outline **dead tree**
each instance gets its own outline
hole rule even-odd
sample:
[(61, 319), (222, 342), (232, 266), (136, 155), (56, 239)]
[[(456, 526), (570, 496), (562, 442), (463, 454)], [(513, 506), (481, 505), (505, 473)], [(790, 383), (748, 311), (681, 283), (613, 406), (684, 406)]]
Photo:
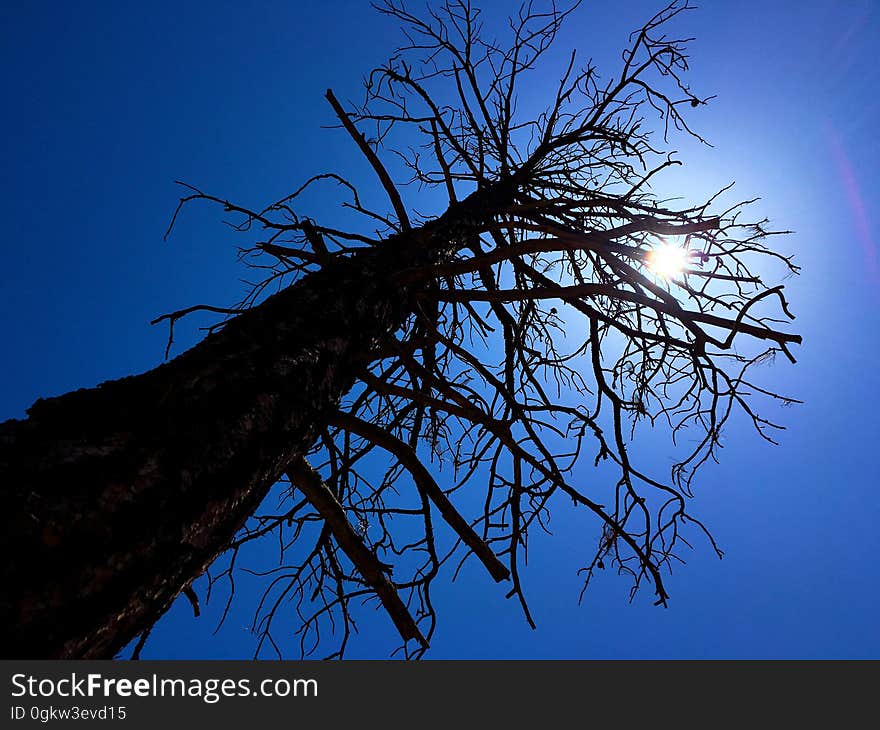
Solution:
[[(356, 622), (356, 603), (376, 599), (390, 616), (410, 656), (425, 651), (435, 626), (429, 589), (444, 566), (475, 558), (530, 617), (519, 573), (530, 532), (543, 526), (555, 502), (575, 503), (595, 537), (584, 565), (586, 583), (597, 569), (613, 568), (667, 603), (664, 575), (693, 531), (710, 534), (686, 509), (695, 470), (716, 455), (721, 430), (734, 411), (744, 412), (767, 439), (775, 425), (757, 414), (758, 398), (789, 400), (751, 382), (750, 368), (801, 341), (778, 327), (777, 311), (791, 318), (781, 285), (764, 284), (764, 260), (797, 271), (791, 260), (771, 248), (767, 222), (744, 223), (745, 202), (724, 208), (716, 195), (697, 205), (676, 207), (651, 192), (655, 177), (678, 162), (664, 150), (668, 134), (692, 134), (685, 114), (707, 102), (686, 85), (686, 41), (668, 37), (667, 24), (688, 6), (674, 1), (632, 36), (617, 73), (606, 79), (572, 54), (547, 93), (543, 112), (523, 115), (518, 90), (543, 63), (562, 23), (576, 9), (528, 4), (509, 20), (507, 42), (494, 41), (467, 0), (449, 0), (422, 15), (388, 0), (378, 10), (404, 26), (407, 43), (367, 78), (364, 103), (346, 106), (329, 90), (326, 97), (340, 125), (370, 164), (389, 210), (372, 209), (353, 183), (335, 172), (311, 178), (296, 192), (258, 211), (188, 187), (179, 207), (205, 200), (240, 218), (235, 225), (249, 240), (241, 255), (263, 277), (237, 308), (195, 306), (159, 318), (170, 323), (201, 309), (227, 315), (198, 346), (147, 373), (34, 403), (25, 420), (0, 424), (4, 556), (0, 621), (4, 656), (110, 657), (151, 627), (181, 592), (195, 599), (191, 584), (224, 552), (230, 559), (210, 580), (234, 579), (236, 559), (248, 543), (272, 535), (281, 542), (280, 566), (271, 570), (255, 623), (261, 646), (274, 645), (273, 622), (280, 607), (294, 606), (306, 654), (332, 629), (340, 657)], [(667, 478), (642, 471), (629, 452), (640, 421), (696, 441)], [(342, 227), (307, 214), (302, 197), (313, 185), (336, 185), (364, 226)], [(414, 185), (445, 197), (445, 213), (420, 215), (404, 199)], [(254, 513), (278, 482), (288, 484), (277, 514)], [(573, 469), (583, 458), (599, 464), (593, 484), (574, 478)]]

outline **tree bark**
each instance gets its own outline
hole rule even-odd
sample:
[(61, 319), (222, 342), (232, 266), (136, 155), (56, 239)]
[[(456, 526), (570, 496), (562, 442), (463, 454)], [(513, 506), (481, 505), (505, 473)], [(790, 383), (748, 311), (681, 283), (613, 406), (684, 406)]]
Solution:
[(510, 188), (497, 185), (474, 194), (431, 223), (335, 261), (241, 315), (179, 357), (148, 372), (34, 403), (25, 420), (0, 423), (0, 503), (3, 513), (0, 607), (0, 651), (5, 658), (110, 658), (161, 616), (178, 594), (220, 554), (294, 458), (308, 452), (329, 415), (375, 354), (378, 342), (401, 326), (411, 311), (418, 283), (401, 284), (394, 276), (402, 270), (444, 260), (466, 233), (490, 217)]

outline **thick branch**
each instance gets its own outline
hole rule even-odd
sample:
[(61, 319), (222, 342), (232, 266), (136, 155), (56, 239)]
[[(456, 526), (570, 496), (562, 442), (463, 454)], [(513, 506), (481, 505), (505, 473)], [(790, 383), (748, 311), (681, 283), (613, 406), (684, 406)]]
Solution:
[[(492, 291), (468, 291), (460, 290), (432, 292), (424, 295), (446, 302), (511, 302), (537, 300), (606, 297), (630, 302), (662, 312), (686, 325), (696, 322), (700, 322), (731, 331), (748, 334), (758, 339), (771, 340), (780, 343), (802, 343), (802, 336), (786, 333), (745, 323), (739, 319), (733, 320), (706, 313), (681, 309), (639, 293), (604, 284), (581, 284), (583, 285), (565, 286), (537, 287), (529, 289), (500, 289)], [(721, 346), (728, 347), (732, 343), (729, 337)]]
[(377, 595), (404, 641), (415, 639), (423, 646), (427, 646), (427, 642), (393, 584), (386, 576), (387, 566), (383, 565), (356, 532), (346, 517), (344, 509), (316, 471), (301, 457), (296, 457), (288, 467), (287, 474), (293, 485), (299, 489), (324, 520), (339, 546), (349, 558), (365, 582)]
[(405, 443), (380, 427), (344, 413), (340, 412), (332, 416), (330, 420), (331, 424), (343, 428), (364, 438), (393, 454), (412, 476), (417, 486), (434, 504), (446, 522), (479, 559), (496, 582), (507, 580), (510, 575), (509, 571), (457, 510), (421, 462), (415, 452)]
[(328, 89), (325, 95), (346, 130), (358, 146), (373, 168), (380, 180), (383, 187), (388, 195), (403, 230), (409, 230), (411, 226), (408, 215), (399, 193), (390, 176), (374, 151), (364, 137), (357, 129), (334, 95), (332, 90)]

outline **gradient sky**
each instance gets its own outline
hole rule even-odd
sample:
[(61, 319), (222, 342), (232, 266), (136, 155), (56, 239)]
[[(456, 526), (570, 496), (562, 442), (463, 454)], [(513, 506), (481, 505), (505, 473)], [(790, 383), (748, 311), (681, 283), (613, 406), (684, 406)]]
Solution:
[[(578, 568), (596, 536), (584, 535), (564, 511), (554, 517), (554, 537), (535, 538), (524, 580), (539, 630), (529, 630), (517, 606), (476, 570), (434, 585), (440, 621), (430, 658), (880, 658), (880, 515), (876, 362), (880, 351), (879, 169), (880, 165), (877, 46), (880, 42), (880, 6), (873, 2), (741, 1), (708, 3), (676, 25), (677, 34), (693, 35), (691, 85), (698, 94), (719, 96), (692, 118), (713, 149), (675, 140), (686, 165), (659, 188), (695, 201), (735, 179), (738, 198), (762, 196), (754, 211), (797, 233), (781, 243), (804, 269), (786, 288), (805, 341), (795, 368), (779, 361), (763, 381), (806, 402), (782, 414), (789, 428), (773, 448), (742, 428), (731, 428), (721, 462), (702, 473), (692, 511), (709, 526), (727, 555), (719, 562), (704, 543), (669, 580), (670, 607), (654, 608), (647, 592), (630, 605), (626, 581), (604, 574), (578, 607)], [(345, 134), (320, 127), (334, 121), (322, 93), (329, 86), (342, 98), (359, 98), (361, 76), (384, 59), (398, 39), (397, 30), (362, 1), (237, 3), (209, 2), (3, 3), (0, 66), (5, 100), (2, 127), (0, 314), (3, 335), (0, 417), (20, 417), (35, 399), (152, 368), (162, 360), (166, 331), (147, 324), (157, 314), (202, 301), (225, 306), (240, 298), (244, 272), (235, 262), (235, 239), (209, 208), (188, 210), (168, 243), (161, 240), (178, 195), (172, 181), (179, 178), (254, 207), (285, 194), (313, 173), (336, 168), (367, 180), (365, 167)], [(244, 595), (223, 630), (212, 636), (220, 601), (193, 621), (188, 603), (179, 601), (155, 629), (144, 658), (247, 657), (254, 651), (249, 626), (254, 597)], [(561, 50), (576, 46), (610, 75), (629, 34), (661, 6), (640, 0), (626, 3), (586, 2), (559, 40)], [(366, 609), (350, 657), (384, 658), (397, 645), (390, 621)], [(513, 3), (484, 2), (488, 14), (505, 15)], [(180, 343), (193, 344), (198, 333), (181, 324)], [(660, 441), (632, 447), (662, 457)]]

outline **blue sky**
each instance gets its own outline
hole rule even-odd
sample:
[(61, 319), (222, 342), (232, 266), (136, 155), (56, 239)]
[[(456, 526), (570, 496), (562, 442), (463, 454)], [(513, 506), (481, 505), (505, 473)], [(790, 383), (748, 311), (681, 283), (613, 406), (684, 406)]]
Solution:
[[(595, 544), (564, 510), (554, 517), (554, 537), (534, 540), (524, 579), (539, 630), (530, 631), (515, 604), (475, 570), (435, 589), (440, 620), (431, 658), (621, 658), (880, 657), (880, 529), (876, 360), (880, 346), (880, 236), (876, 228), (880, 198), (876, 45), (880, 42), (880, 10), (873, 2), (739, 2), (706, 3), (677, 26), (693, 37), (691, 83), (696, 92), (719, 95), (693, 122), (714, 148), (674, 141), (687, 165), (661, 184), (660, 191), (696, 200), (735, 179), (739, 197), (762, 196), (754, 211), (797, 233), (781, 243), (804, 268), (786, 287), (804, 340), (795, 368), (779, 362), (764, 380), (805, 401), (782, 415), (788, 426), (779, 447), (769, 447), (745, 429), (732, 428), (720, 464), (704, 471), (692, 510), (710, 527), (727, 555), (720, 563), (703, 544), (669, 581), (670, 608), (653, 608), (648, 595), (627, 603), (627, 583), (605, 575), (577, 606), (582, 548)], [(210, 209), (188, 211), (167, 244), (161, 238), (177, 199), (176, 178), (253, 206), (281, 196), (318, 171), (342, 169), (366, 181), (368, 172), (346, 136), (320, 127), (334, 121), (322, 93), (331, 86), (340, 98), (359, 98), (362, 74), (384, 60), (399, 36), (365, 1), (320, 3), (5, 3), (0, 51), (5, 107), (2, 124), (0, 315), (3, 339), (0, 417), (20, 417), (35, 399), (148, 369), (162, 361), (166, 332), (147, 323), (158, 314), (194, 303), (232, 304), (243, 292), (233, 238)], [(155, 630), (144, 657), (246, 657), (253, 649), (247, 596), (224, 627), (212, 637), (218, 605), (194, 621), (187, 603), (177, 604)], [(628, 34), (661, 6), (640, 0), (628, 3), (586, 2), (559, 40), (561, 49), (576, 46), (611, 74)], [(382, 658), (396, 645), (390, 621), (367, 610), (350, 656)], [(489, 14), (503, 15), (513, 5), (499, 0), (483, 4)], [(661, 441), (645, 441), (646, 455), (663, 458)], [(199, 333), (181, 324), (180, 342), (192, 344)]]

